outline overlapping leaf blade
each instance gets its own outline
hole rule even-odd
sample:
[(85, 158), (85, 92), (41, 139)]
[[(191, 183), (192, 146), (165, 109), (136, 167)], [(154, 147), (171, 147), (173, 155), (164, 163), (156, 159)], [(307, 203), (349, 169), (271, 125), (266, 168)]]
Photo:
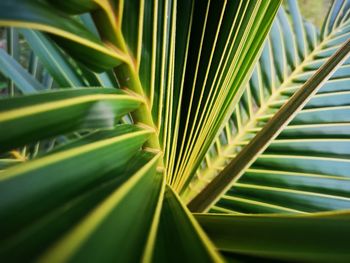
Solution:
[(47, 70), (51, 73), (50, 74), (61, 87), (82, 87), (86, 85), (84, 81), (82, 76), (78, 74), (77, 68), (74, 67), (68, 60), (66, 56), (48, 37), (41, 33), (33, 30), (27, 29), (23, 29), (19, 31), (25, 36), (26, 40)]
[(138, 170), (153, 158), (155, 154), (144, 152), (137, 152), (134, 157), (130, 160), (130, 164), (125, 167), (125, 171), (121, 171), (120, 167), (107, 172), (112, 176), (105, 182), (92, 187), (85, 192), (71, 199), (62, 205), (54, 209), (50, 212), (44, 215), (38, 220), (26, 226), (20, 231), (3, 240), (1, 243), (0, 256), (8, 260), (21, 261), (31, 258), (36, 258), (74, 226), (79, 223), (81, 219), (85, 216), (133, 175)]
[[(2, 73), (9, 78), (14, 80), (12, 82), (17, 85), (20, 91), (25, 94), (35, 93), (39, 90), (43, 90), (46, 88), (42, 84), (35, 80), (35, 78), (22, 68), (20, 64), (14, 59), (10, 56), (2, 49), (0, 49), (0, 65), (2, 69)], [(15, 92), (13, 91), (12, 94)], [(13, 89), (14, 90), (14, 86)]]
[(0, 10), (0, 25), (7, 25), (43, 30), (56, 36), (56, 40), (74, 57), (81, 61), (88, 66), (95, 70), (101, 71), (112, 67), (118, 65), (125, 60), (125, 56), (119, 51), (105, 46), (100, 39), (99, 39), (75, 19), (61, 12), (52, 12), (52, 6), (42, 1), (10, 0), (8, 1), (1, 1)]
[[(121, 126), (114, 130), (96, 133), (74, 142), (70, 145), (66, 145), (52, 153), (25, 163), (11, 167), (1, 173), (0, 183), (2, 200), (0, 212), (0, 216), (4, 223), (1, 227), (4, 238), (16, 231), (33, 220), (37, 219), (44, 213), (66, 201), (92, 186), (95, 183), (100, 183), (110, 176), (108, 172), (119, 167), (121, 171), (127, 163), (147, 139), (151, 131), (137, 129), (132, 126)], [(118, 149), (118, 158), (115, 158), (116, 154), (116, 149)], [(78, 169), (76, 169), (76, 164), (80, 164)]]
[[(152, 222), (155, 208), (157, 207), (159, 195), (163, 180), (161, 174), (156, 174), (156, 167), (159, 156), (159, 154), (147, 163), (119, 188), (112, 193), (72, 230), (65, 235), (55, 246), (43, 255), (41, 261), (59, 262), (66, 261), (99, 261), (110, 262), (117, 257), (120, 262), (140, 261), (144, 252), (144, 245), (148, 235), (148, 229)], [(136, 216), (142, 211), (143, 217)], [(106, 233), (110, 237), (106, 239)]]
[(55, 136), (86, 129), (107, 128), (113, 128), (121, 117), (127, 113), (139, 107), (142, 102), (138, 99), (127, 95), (123, 92), (113, 89), (89, 88), (91, 89), (82, 89), (55, 91), (20, 97), (5, 99), (1, 101), (0, 112), (0, 134), (1, 151), (10, 150), (26, 144)]
[(257, 261), (275, 260), (279, 261), (296, 262), (347, 262), (350, 257), (348, 246), (346, 241), (349, 234), (349, 212), (317, 213), (309, 216), (256, 215), (244, 215), (244, 216), (232, 215), (197, 214), (196, 218), (216, 245), (224, 254), (228, 260)]
[(177, 191), (182, 191), (193, 176), (212, 140), (233, 106), (236, 104), (242, 90), (241, 86), (246, 82), (264, 39), (272, 22), (271, 17), (273, 17), (279, 5), (279, 1), (266, 1), (262, 2), (250, 1), (208, 1), (205, 5), (200, 1), (195, 1), (190, 19), (191, 23), (188, 48), (188, 54), (185, 53), (186, 59), (186, 65), (183, 83), (180, 82), (182, 91), (180, 100), (181, 110), (178, 114), (175, 124), (175, 132), (181, 140), (172, 146), (174, 156), (174, 160), (170, 161), (170, 169), (172, 176), (169, 180)]

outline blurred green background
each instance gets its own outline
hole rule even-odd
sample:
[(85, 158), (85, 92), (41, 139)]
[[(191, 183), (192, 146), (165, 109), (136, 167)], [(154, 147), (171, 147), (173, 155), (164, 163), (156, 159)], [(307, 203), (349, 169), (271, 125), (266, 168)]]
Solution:
[(329, 9), (331, 4), (334, 1), (330, 0), (298, 0), (300, 8), (304, 18), (308, 20), (314, 24), (320, 29), (322, 25)]

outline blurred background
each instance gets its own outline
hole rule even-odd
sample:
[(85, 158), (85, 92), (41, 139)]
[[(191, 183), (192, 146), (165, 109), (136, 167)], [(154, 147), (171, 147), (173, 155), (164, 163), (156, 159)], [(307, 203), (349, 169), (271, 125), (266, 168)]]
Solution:
[(300, 8), (304, 18), (320, 28), (321, 28), (330, 6), (333, 1), (334, 0), (298, 0)]

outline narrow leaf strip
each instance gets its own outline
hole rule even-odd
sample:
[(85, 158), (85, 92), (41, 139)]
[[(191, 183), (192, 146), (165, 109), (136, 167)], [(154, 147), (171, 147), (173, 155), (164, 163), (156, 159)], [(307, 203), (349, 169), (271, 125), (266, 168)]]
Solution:
[(37, 31), (26, 29), (21, 29), (20, 31), (24, 36), (31, 48), (39, 58), (41, 62), (45, 67), (57, 83), (62, 87), (81, 87), (86, 86), (81, 76), (79, 76), (77, 70), (68, 60), (66, 55), (46, 36), (42, 33)]
[[(20, 53), (19, 45), (19, 41), (18, 30), (10, 27), (10, 28), (7, 29), (6, 39), (7, 37), (7, 49), (8, 53), (14, 60), (19, 61)], [(9, 93), (12, 97), (14, 95), (15, 89), (14, 83), (11, 79), (10, 81), (9, 86)]]

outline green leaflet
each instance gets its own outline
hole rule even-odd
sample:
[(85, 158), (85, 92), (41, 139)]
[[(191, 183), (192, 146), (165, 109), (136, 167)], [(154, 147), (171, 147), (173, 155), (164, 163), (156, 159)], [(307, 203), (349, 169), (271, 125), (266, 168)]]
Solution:
[(15, 59), (10, 56), (2, 49), (0, 49), (0, 68), (2, 73), (13, 81), (17, 86), (22, 93), (27, 94), (36, 93), (40, 90), (44, 90), (46, 88), (41, 84), (26, 71), (22, 67)]
[(54, 136), (84, 129), (99, 128), (112, 128), (122, 116), (135, 109), (140, 106), (141, 102), (139, 99), (130, 96), (119, 90), (111, 89), (91, 88), (89, 89), (80, 89), (56, 91), (47, 92), (35, 95), (24, 96), (6, 99), (1, 100), (0, 109), (0, 137), (1, 151), (9, 150), (25, 144)]
[(349, 211), (342, 212), (317, 213), (313, 215), (304, 216), (268, 215), (243, 215), (245, 216), (233, 215), (196, 214), (195, 217), (215, 244), (229, 259), (247, 261), (284, 260), (294, 262), (347, 262), (350, 257), (350, 253), (348, 247), (347, 238), (350, 233), (349, 223), (350, 223)]
[[(119, 85), (118, 81), (113, 71), (113, 69), (110, 70), (106, 72), (98, 73), (91, 72), (87, 70), (84, 71), (84, 76), (89, 80), (89, 84), (92, 86), (98, 86), (109, 87), (120, 88)], [(84, 25), (92, 32), (98, 36), (99, 36), (99, 34), (92, 18), (91, 14), (87, 13), (86, 13), (82, 15), (81, 14), (80, 18)], [(80, 69), (84, 70), (84, 66)]]
[(81, 77), (78, 73), (76, 68), (71, 64), (63, 53), (48, 37), (41, 33), (36, 31), (32, 30), (21, 29), (20, 31), (24, 36), (26, 40), (35, 54), (39, 57), (41, 62), (50, 73), (50, 74), (61, 87), (82, 87), (86, 85)]
[[(20, 55), (20, 51), (18, 42), (19, 38), (18, 34), (18, 30), (14, 28), (9, 28), (7, 31), (6, 39), (7, 41), (7, 47), (8, 53), (15, 61), (19, 61)], [(14, 95), (15, 89), (14, 83), (11, 79), (10, 81), (9, 90), (10, 95)], [(8, 72), (9, 74), (12, 72)]]

